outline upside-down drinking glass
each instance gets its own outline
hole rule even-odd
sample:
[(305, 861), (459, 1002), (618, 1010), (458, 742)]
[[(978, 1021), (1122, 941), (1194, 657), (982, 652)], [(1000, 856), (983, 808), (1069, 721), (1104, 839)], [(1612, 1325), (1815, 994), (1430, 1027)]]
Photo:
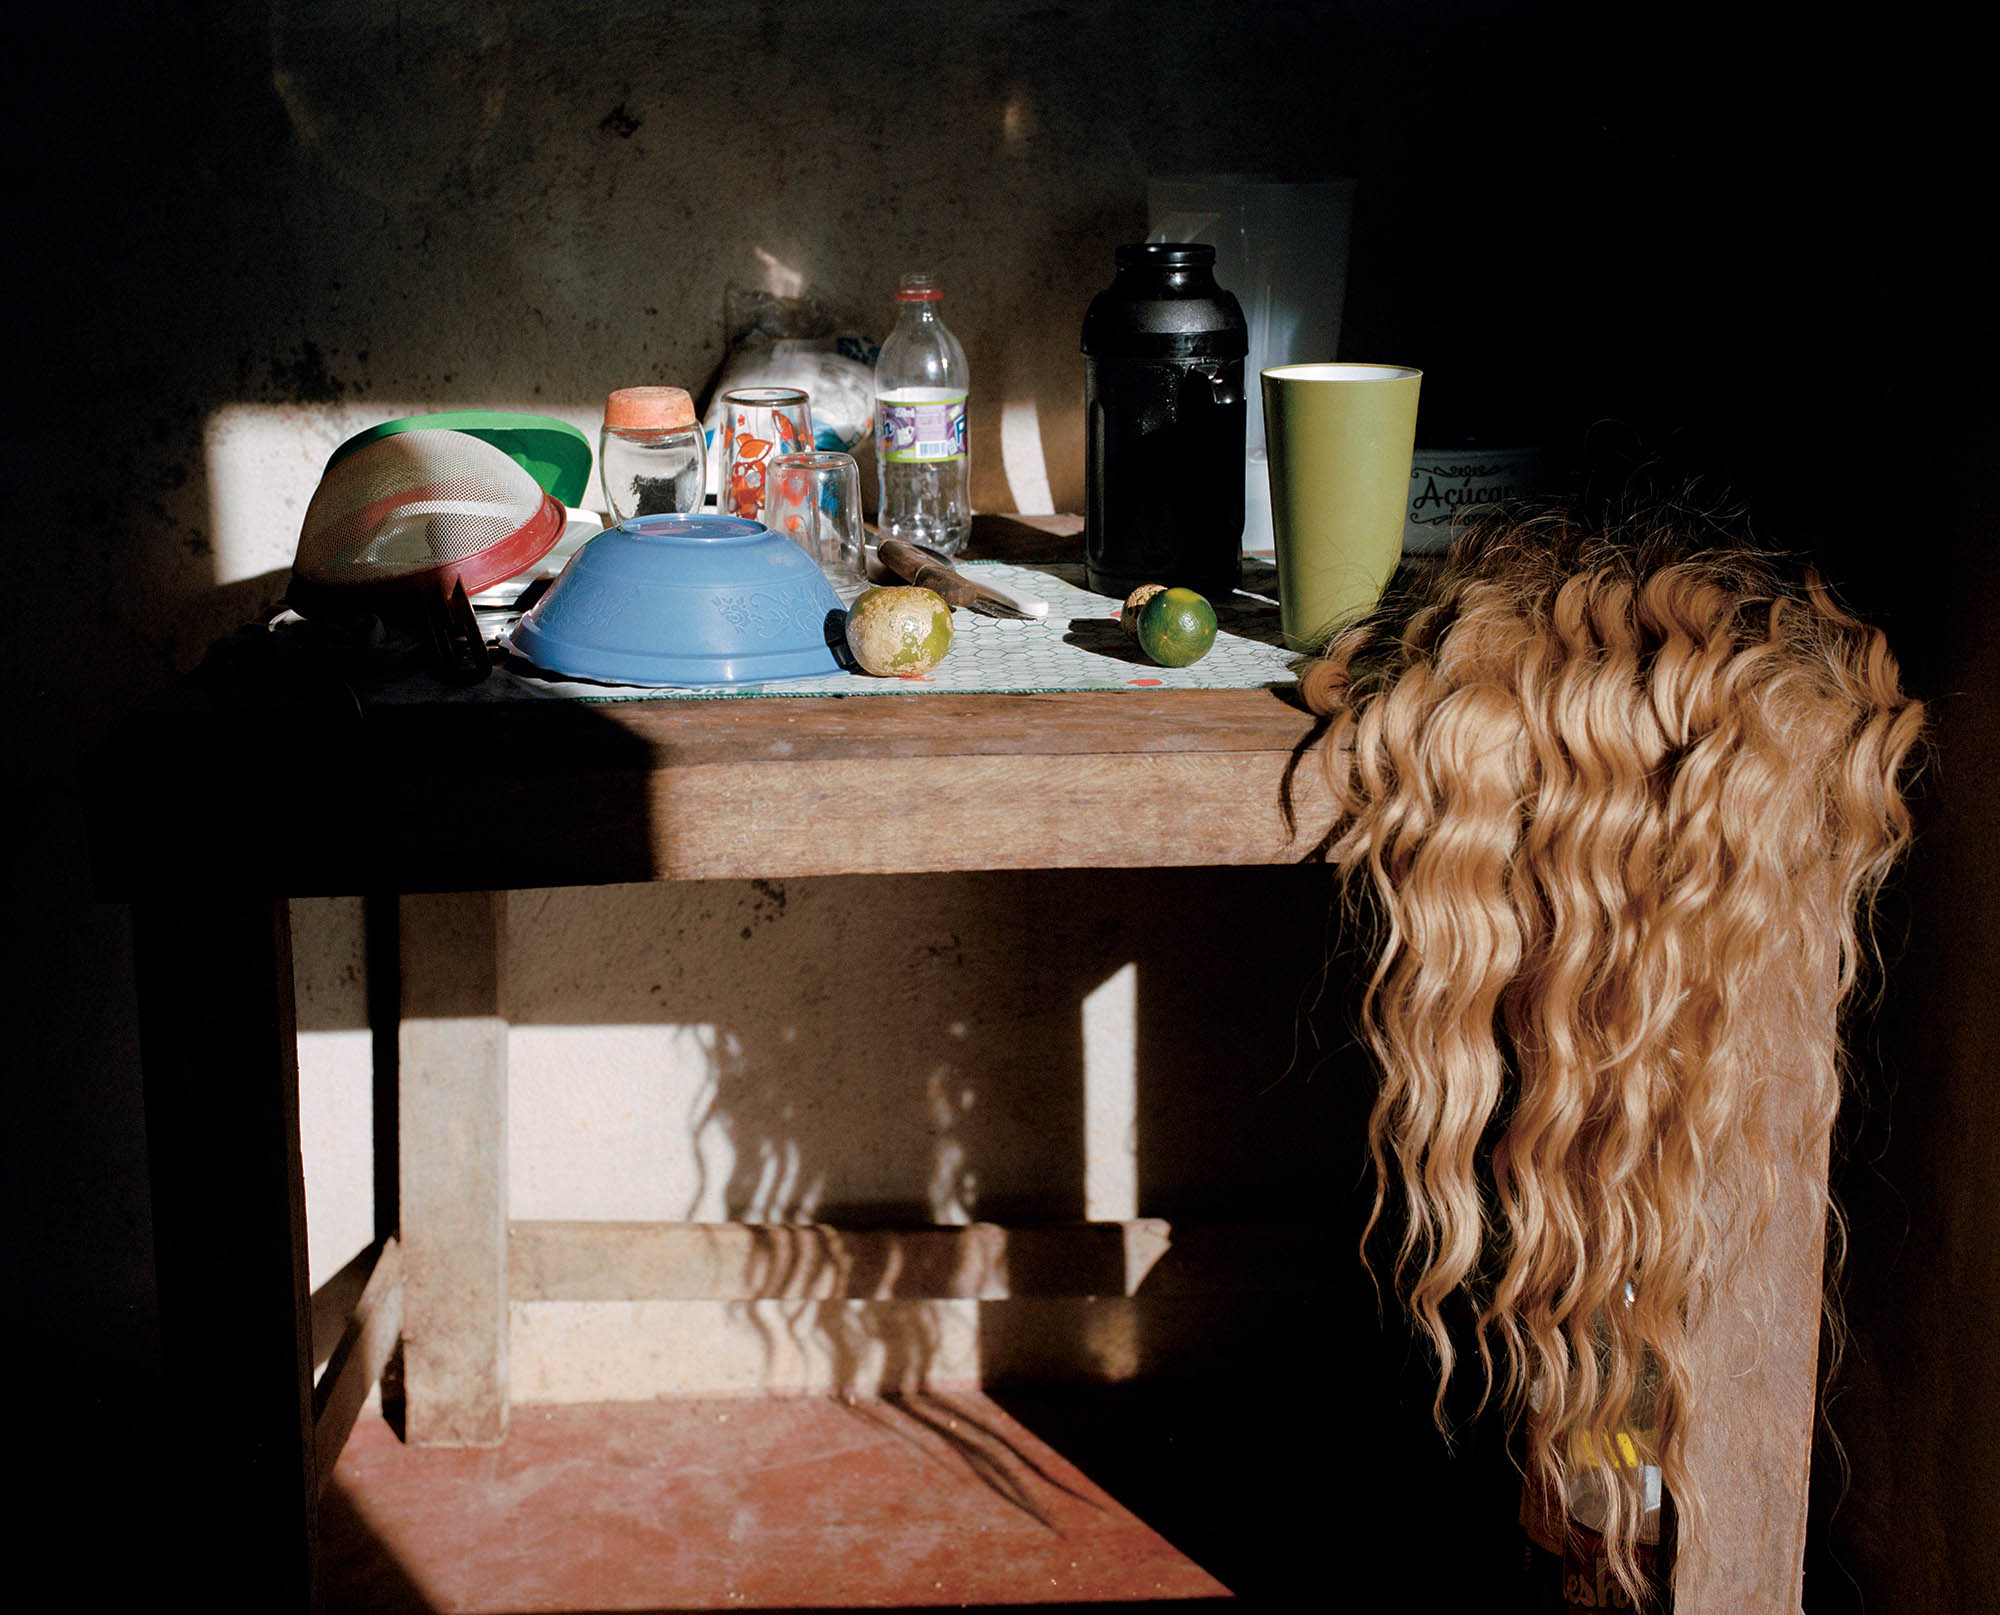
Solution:
[(765, 510), (762, 519), (772, 531), (799, 545), (836, 584), (866, 582), (862, 511), (857, 463), (850, 455), (837, 452), (809, 452), (774, 456), (767, 462)]
[(774, 456), (809, 451), (815, 442), (807, 394), (800, 389), (752, 386), (724, 393), (720, 432), (718, 509), (724, 514), (763, 520), (768, 480), (768, 463)]

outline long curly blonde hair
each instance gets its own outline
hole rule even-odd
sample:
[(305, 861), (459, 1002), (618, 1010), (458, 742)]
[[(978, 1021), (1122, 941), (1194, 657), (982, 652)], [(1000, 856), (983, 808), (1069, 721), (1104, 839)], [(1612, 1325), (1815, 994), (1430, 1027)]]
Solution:
[[(1336, 637), (1302, 677), (1307, 704), (1331, 721), (1324, 748), (1337, 811), (1326, 854), (1377, 908), (1382, 933), (1363, 1003), (1363, 1026), (1382, 1074), (1369, 1132), (1378, 1183), (1372, 1227), (1398, 1201), (1397, 1288), (1439, 1358), (1439, 1412), (1456, 1357), (1446, 1304), (1469, 1297), (1484, 1382), (1522, 1429), (1528, 1469), (1566, 1501), (1584, 1469), (1604, 1484), (1610, 1562), (1636, 1603), (1637, 1477), (1614, 1458), (1648, 1425), (1685, 1534), (1698, 1528), (1700, 1501), (1686, 1471), (1690, 1331), (1781, 1194), (1802, 1181), (1823, 1196), (1818, 1162), (1838, 1103), (1838, 1065), (1824, 983), (1847, 995), (1861, 956), (1860, 916), (1910, 835), (1899, 780), (1923, 726), (1881, 633), (1845, 614), (1813, 576), (1791, 582), (1774, 561), (1667, 516), (1591, 529), (1567, 514), (1513, 515), (1475, 525), (1409, 594)], [(1775, 1136), (1764, 1111), (1774, 996), (1783, 1043), (1810, 1083), (1800, 1136)], [(1738, 1161), (1752, 1162), (1753, 1217), (1716, 1192)]]

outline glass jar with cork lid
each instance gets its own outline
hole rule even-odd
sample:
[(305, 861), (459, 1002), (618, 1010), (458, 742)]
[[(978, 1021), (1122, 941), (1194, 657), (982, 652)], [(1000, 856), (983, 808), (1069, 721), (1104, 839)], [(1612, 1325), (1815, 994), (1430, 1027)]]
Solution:
[(637, 516), (691, 513), (701, 509), (705, 493), (706, 461), (704, 438), (689, 392), (674, 386), (635, 386), (614, 390), (606, 399), (598, 465), (610, 522), (616, 524)]

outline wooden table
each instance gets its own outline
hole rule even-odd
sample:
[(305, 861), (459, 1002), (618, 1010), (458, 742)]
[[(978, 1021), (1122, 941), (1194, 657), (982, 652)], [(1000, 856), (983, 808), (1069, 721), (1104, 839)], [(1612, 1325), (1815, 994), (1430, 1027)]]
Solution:
[[(1307, 857), (1328, 820), (1311, 719), (1282, 691), (1138, 692), (966, 697), (937, 694), (592, 705), (553, 700), (360, 706), (327, 680), (199, 680), (129, 723), (103, 761), (93, 839), (102, 893), (133, 904), (163, 1345), (171, 1390), (199, 1411), (199, 1440), (163, 1488), (188, 1514), (189, 1571), (210, 1607), (276, 1610), (310, 1604), (318, 1488), (397, 1320), (393, 1297), (372, 1285), (348, 1336), (354, 1367), (313, 1384), (287, 899), (318, 894), (458, 894), (405, 904), (407, 956), (438, 961), (403, 985), (403, 1073), (490, 1074), (478, 1038), (505, 1032), (490, 893), (517, 887), (862, 872), (1287, 863)], [(1784, 1282), (1785, 1312), (1774, 1328), (1721, 1314), (1703, 1335), (1708, 1536), (1678, 1573), (1679, 1609), (1735, 1614), (1797, 1609), (1819, 1299), (1818, 1217), (1807, 1205), (1777, 1220), (1756, 1260)], [(471, 1171), (445, 1193), (403, 1202), (405, 1285), (454, 1292), (458, 1316), (505, 1307), (505, 1195), (466, 1196)], [(983, 523), (985, 551), (1027, 560), (1075, 530), (1061, 521)], [(447, 1354), (443, 1371), (472, 1375), (456, 1406), (488, 1404), (505, 1363)], [(445, 1140), (469, 1161), (498, 1160), (490, 1113), (484, 1138)], [(446, 1093), (418, 1111), (446, 1127), (455, 1112)], [(903, 816), (921, 803), (921, 832)]]

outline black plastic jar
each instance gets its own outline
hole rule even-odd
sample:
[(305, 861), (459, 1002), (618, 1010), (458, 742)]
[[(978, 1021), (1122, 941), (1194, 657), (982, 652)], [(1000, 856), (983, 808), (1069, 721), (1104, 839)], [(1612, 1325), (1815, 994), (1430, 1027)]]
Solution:
[(1086, 441), (1085, 561), (1090, 588), (1121, 598), (1145, 582), (1188, 587), (1214, 597), (1238, 587), (1244, 511), (1246, 322), (1235, 296), (1214, 281), (1214, 247), (1201, 244), (1148, 243), (1117, 248), (1115, 283), (1093, 299), (1084, 322)]

